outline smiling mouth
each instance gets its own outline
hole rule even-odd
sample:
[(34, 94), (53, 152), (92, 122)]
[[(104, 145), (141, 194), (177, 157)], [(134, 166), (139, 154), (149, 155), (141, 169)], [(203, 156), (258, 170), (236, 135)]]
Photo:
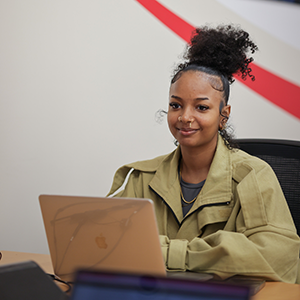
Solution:
[(183, 127), (179, 128), (178, 126), (177, 130), (189, 132), (187, 131), (195, 131), (200, 129), (198, 128), (193, 128), (187, 127)]
[(198, 131), (200, 129), (188, 128), (177, 128), (178, 131), (183, 135), (187, 136), (192, 134)]

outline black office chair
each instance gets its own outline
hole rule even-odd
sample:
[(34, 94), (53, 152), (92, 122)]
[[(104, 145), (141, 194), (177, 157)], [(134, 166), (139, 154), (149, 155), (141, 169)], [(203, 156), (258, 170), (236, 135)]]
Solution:
[(300, 235), (300, 141), (281, 140), (269, 139), (235, 139), (241, 149), (250, 154), (258, 157), (266, 161), (273, 169), (276, 174), (281, 186), (291, 212), (297, 231), (298, 235)]

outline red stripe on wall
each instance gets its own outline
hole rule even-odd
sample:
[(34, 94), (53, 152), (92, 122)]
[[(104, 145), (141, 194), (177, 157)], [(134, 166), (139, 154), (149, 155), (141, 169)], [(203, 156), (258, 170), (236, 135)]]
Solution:
[[(251, 67), (256, 78), (254, 82), (250, 80), (243, 81), (240, 77), (236, 76), (236, 79), (277, 106), (283, 109), (300, 120), (300, 87), (264, 69), (253, 63), (252, 62)], [(195, 27), (191, 25), (172, 12), (155, 0), (136, 0), (159, 20), (171, 30), (188, 43), (189, 43)]]
[(260, 67), (256, 64), (252, 63), (251, 67), (255, 75), (256, 79), (255, 81), (248, 80), (244, 81), (237, 76), (235, 78), (251, 89), (259, 94), (263, 97), (292, 115), (300, 119), (300, 87)]

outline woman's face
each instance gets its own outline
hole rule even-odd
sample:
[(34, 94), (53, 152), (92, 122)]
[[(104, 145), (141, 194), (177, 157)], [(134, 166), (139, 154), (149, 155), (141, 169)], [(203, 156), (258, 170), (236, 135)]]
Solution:
[[(219, 127), (224, 125), (224, 118), (220, 114), (220, 106), (223, 101), (223, 93), (213, 88), (209, 80), (212, 76), (202, 72), (190, 70), (182, 73), (180, 78), (170, 86), (168, 118), (168, 123), (170, 131), (182, 147), (196, 147), (215, 146), (217, 141), (218, 131)], [(222, 115), (229, 117), (230, 111), (230, 105), (222, 107)]]

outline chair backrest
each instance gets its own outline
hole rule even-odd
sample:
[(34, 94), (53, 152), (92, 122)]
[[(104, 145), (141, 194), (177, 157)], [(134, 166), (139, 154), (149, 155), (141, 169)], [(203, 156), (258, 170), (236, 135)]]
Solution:
[(271, 139), (237, 139), (236, 141), (241, 149), (250, 154), (259, 157), (268, 163), (273, 169), (276, 174), (281, 186), (291, 212), (297, 231), (298, 235), (300, 235), (300, 141), (279, 140)]

